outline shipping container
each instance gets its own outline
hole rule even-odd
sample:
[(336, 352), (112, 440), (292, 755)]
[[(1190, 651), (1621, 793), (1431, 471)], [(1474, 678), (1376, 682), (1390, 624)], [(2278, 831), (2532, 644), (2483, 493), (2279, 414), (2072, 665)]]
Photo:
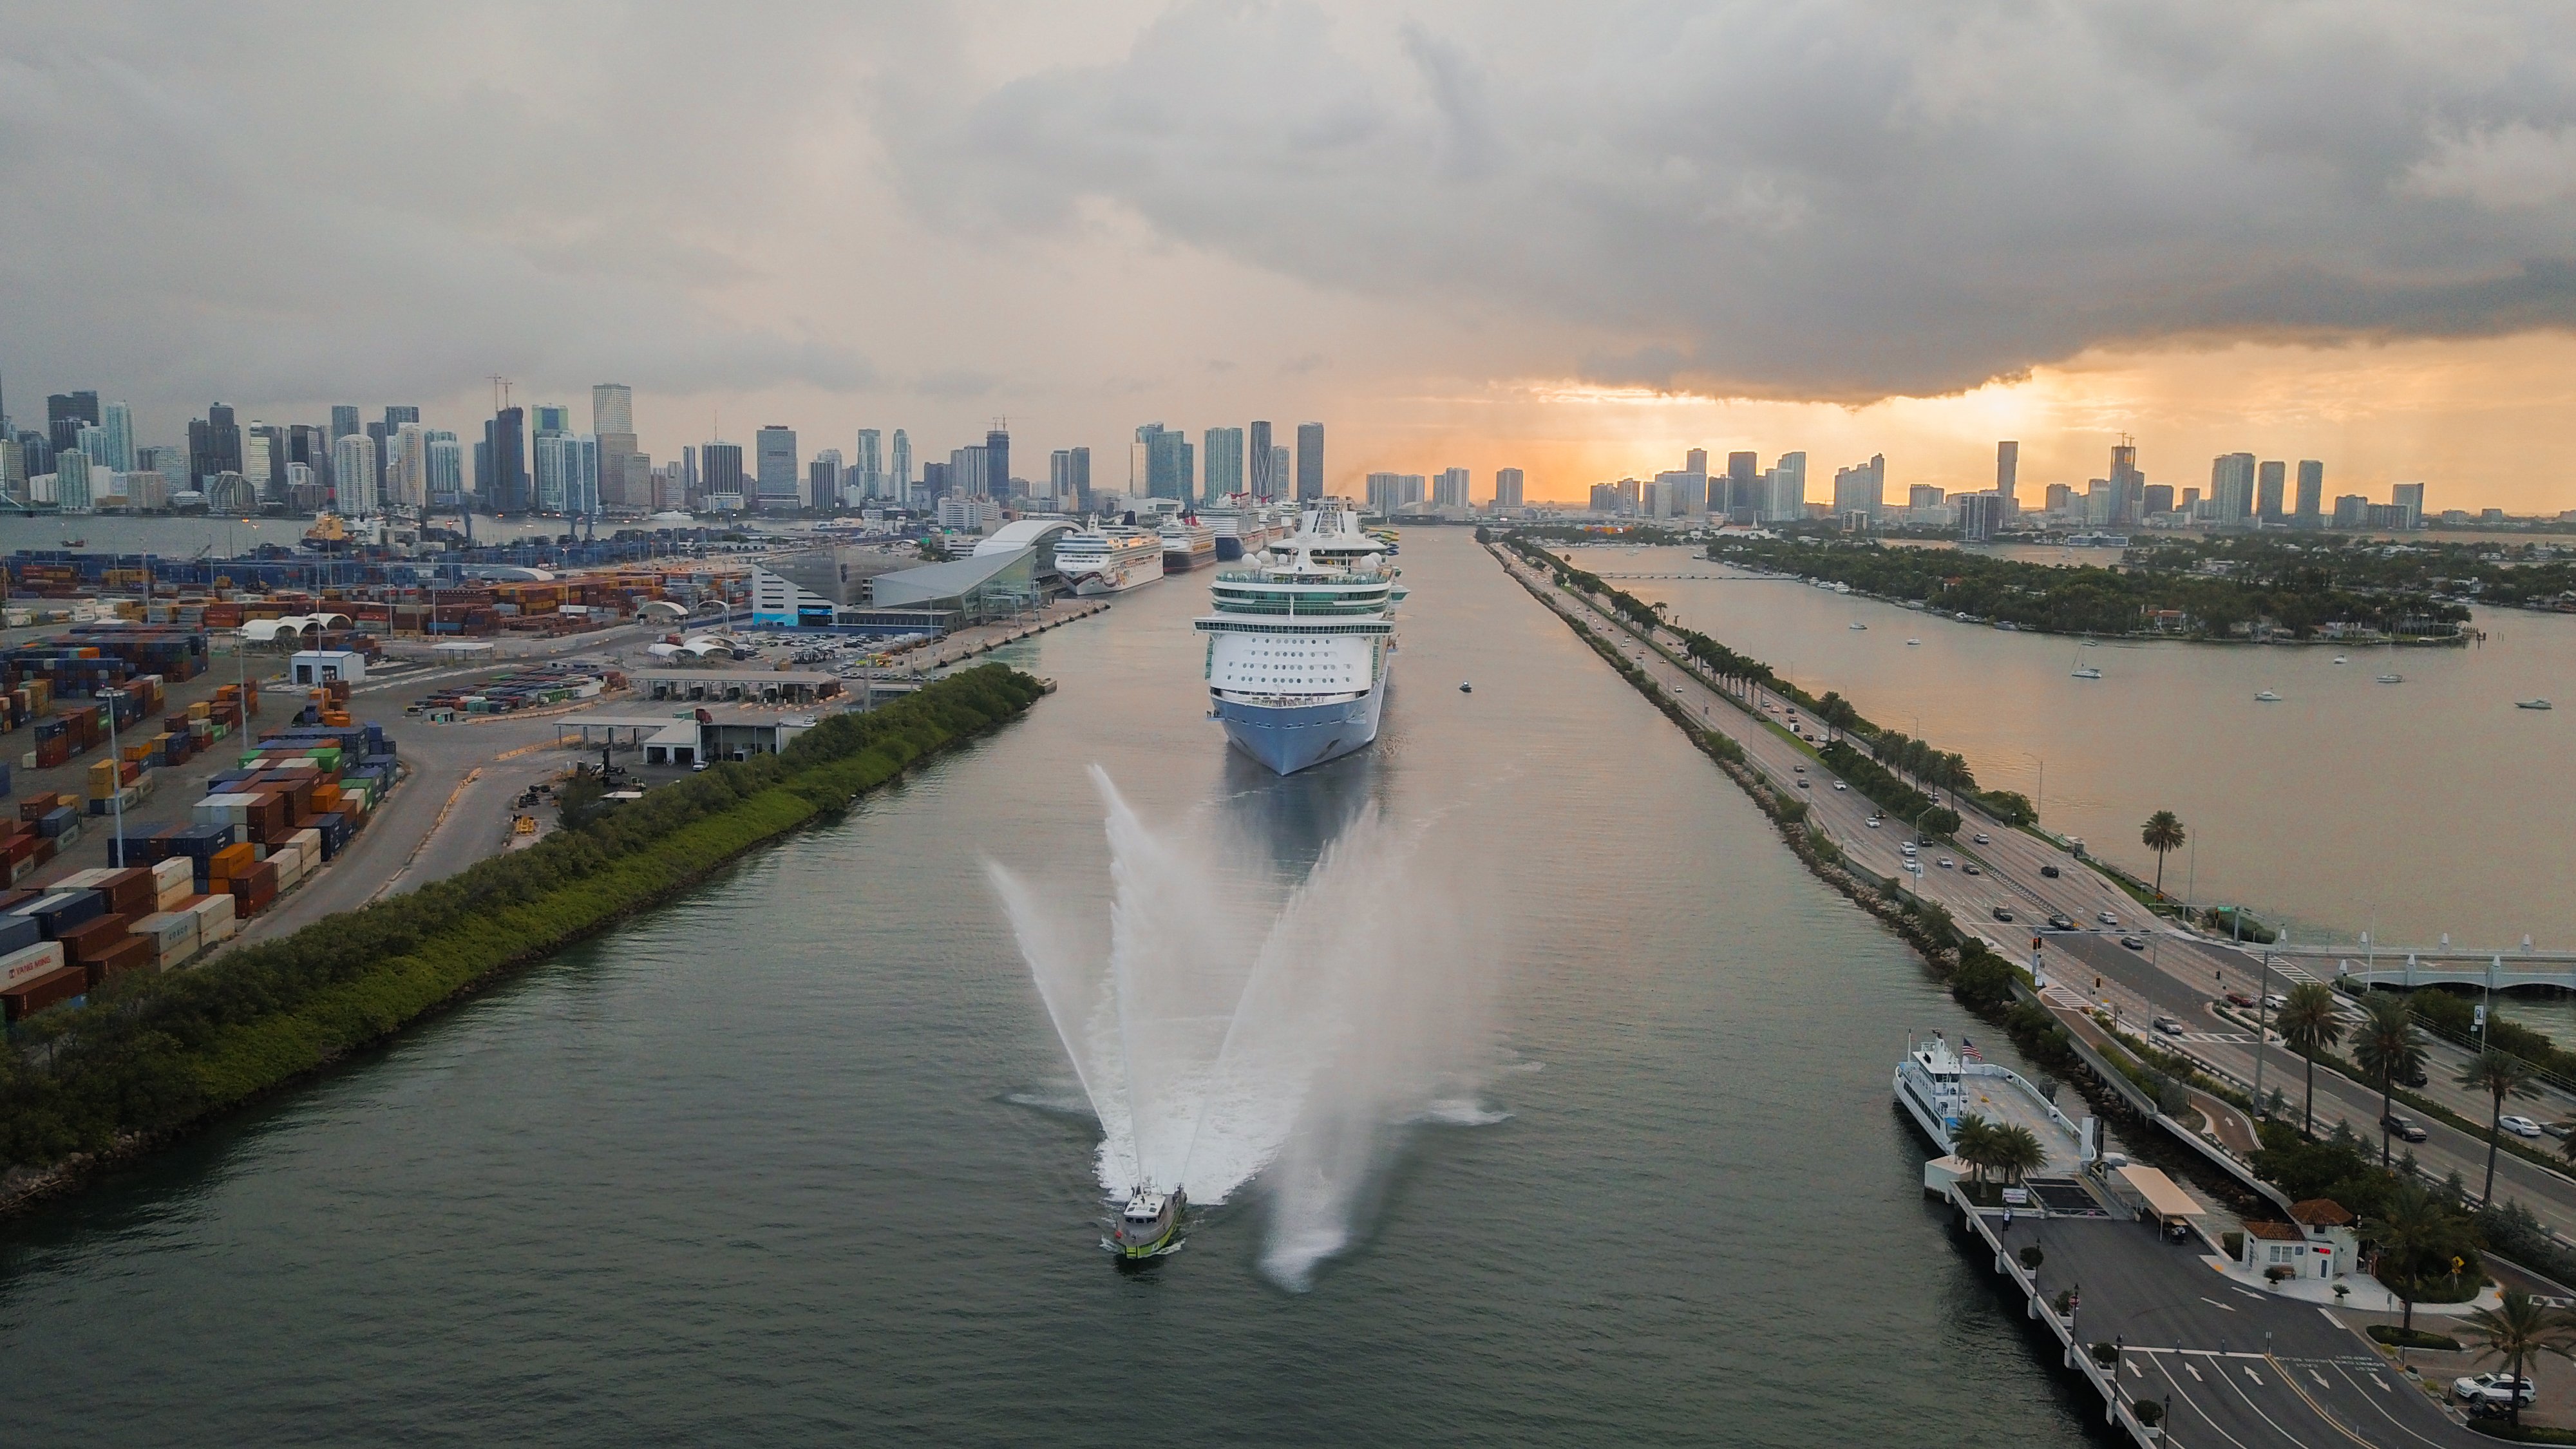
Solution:
[(105, 914), (105, 900), (95, 890), (75, 889), (50, 893), (17, 907), (16, 913), (33, 919), (47, 939), (57, 939), (66, 931)]
[(0, 991), (0, 1016), (13, 1023), (55, 1006), (78, 1003), (85, 997), (87, 986), (86, 973), (78, 967), (66, 966), (51, 973)]

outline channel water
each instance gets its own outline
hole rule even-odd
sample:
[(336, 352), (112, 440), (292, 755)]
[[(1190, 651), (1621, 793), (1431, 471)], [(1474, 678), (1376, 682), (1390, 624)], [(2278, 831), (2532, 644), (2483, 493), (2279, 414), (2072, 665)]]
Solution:
[[(1407, 531), (1408, 612), (1385, 732), (1374, 750), (1285, 781), (1230, 753), (1202, 711), (1199, 577), (1178, 576), (1002, 654), (1062, 684), (1022, 722), (653, 913), (509, 980), (383, 1050), (0, 1229), (0, 1398), (11, 1445), (458, 1443), (1345, 1443), (1650, 1444), (2084, 1443), (2088, 1418), (1917, 1186), (1924, 1147), (1889, 1106), (1888, 1074), (1909, 1030), (1976, 1030), (1886, 932), (1804, 873), (1741, 794), (1456, 529)], [(1184, 1251), (1123, 1272), (1098, 1247), (1122, 1160), (1065, 1043), (1090, 1037), (1100, 972), (1122, 968), (1181, 1048), (1163, 1056), (1196, 1123), (1179, 1159), (1223, 1201), (1196, 1211)], [(1254, 989), (1190, 997), (1190, 950)], [(1061, 1033), (1041, 988), (1051, 959), (1073, 986)], [(1238, 1020), (1263, 1050), (1203, 1052)]]

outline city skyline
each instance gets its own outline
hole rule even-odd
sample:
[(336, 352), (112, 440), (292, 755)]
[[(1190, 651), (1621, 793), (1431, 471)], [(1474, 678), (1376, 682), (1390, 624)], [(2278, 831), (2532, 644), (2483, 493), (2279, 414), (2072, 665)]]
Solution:
[[(644, 4), (611, 15), (459, 13), (427, 28), (369, 14), (269, 33), (180, 12), (150, 27), (76, 10), (21, 16), (12, 153), (84, 178), (1, 221), (22, 276), (0, 365), (22, 396), (98, 386), (132, 402), (148, 439), (218, 396), (252, 417), (313, 417), (347, 396), (411, 398), (464, 434), (488, 374), (569, 403), (602, 377), (634, 387), (636, 431), (658, 458), (705, 438), (715, 414), (837, 440), (857, 418), (907, 417), (921, 436), (954, 439), (1007, 411), (1026, 436), (1112, 453), (1133, 419), (1333, 418), (1337, 487), (1429, 455), (1474, 469), (1525, 468), (1531, 498), (1563, 498), (1690, 445), (1889, 459), (1911, 481), (1972, 487), (1993, 437), (2024, 438), (2030, 478), (2065, 481), (2119, 432), (2159, 457), (2212, 456), (2259, 432), (2280, 455), (2327, 458), (2366, 492), (2420, 477), (2436, 500), (2554, 513), (2576, 499), (2542, 464), (2576, 398), (2575, 163), (2560, 80), (2496, 93), (2474, 36), (2427, 48), (2397, 11), (2205, 20), (2213, 32), (2142, 57), (2115, 17), (2076, 10), (2021, 17), (2000, 49), (1914, 15), (1629, 12), (1590, 23), (1535, 8), (1484, 13), (1292, 3), (781, 14), (753, 45), (718, 17)], [(2205, 43), (2261, 67), (2298, 106), (2246, 110), (2214, 72), (2174, 60)], [(1729, 96), (1779, 94), (1778, 126), (1703, 128), (1687, 118)], [(1858, 52), (1887, 77), (1855, 116), (1819, 63)], [(1675, 165), (1584, 175), (1625, 137), (1663, 146)], [(1607, 230), (1565, 200), (1597, 181), (1642, 224)], [(2197, 158), (2179, 171), (2133, 164), (2151, 138)], [(709, 85), (742, 95), (678, 113), (661, 98)], [(1450, 219), (1438, 238), (1384, 220), (1429, 207)], [(2564, 27), (2530, 26), (2515, 43), (2554, 54)], [(1611, 80), (1564, 55), (1633, 57)], [(314, 88), (291, 98), (260, 79), (284, 69)], [(2034, 146), (2066, 186), (2030, 185)]]

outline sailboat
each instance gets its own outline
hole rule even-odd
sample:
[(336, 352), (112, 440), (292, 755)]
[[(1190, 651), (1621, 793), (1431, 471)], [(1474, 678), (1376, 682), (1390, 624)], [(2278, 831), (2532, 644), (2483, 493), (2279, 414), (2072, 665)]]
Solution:
[[(2079, 653), (2076, 665), (2071, 672), (2071, 677), (2082, 680), (2100, 680), (2103, 676), (2102, 671), (2096, 666), (2080, 663), (2082, 657)], [(2089, 648), (2093, 642), (2088, 640), (2085, 645)]]

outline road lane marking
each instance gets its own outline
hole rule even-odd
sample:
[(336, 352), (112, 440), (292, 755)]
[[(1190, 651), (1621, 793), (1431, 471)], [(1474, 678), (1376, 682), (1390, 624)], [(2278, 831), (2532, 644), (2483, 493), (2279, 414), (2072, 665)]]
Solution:
[[(2428, 1438), (2397, 1418), (2383, 1405), (2365, 1395), (2363, 1399), (2401, 1432), (2421, 1443), (2442, 1449), (2442, 1442)], [(2390, 1386), (2376, 1371), (2369, 1374), (2375, 1385), (2385, 1391), (2390, 1391)], [(2349, 1379), (2352, 1375), (2339, 1365), (2337, 1370)]]
[(2206, 1382), (2197, 1367), (2185, 1359), (2184, 1366), (2196, 1382)]
[[(2244, 1443), (2219, 1425), (2203, 1406), (2171, 1374), (2170, 1369), (2163, 1369), (2166, 1378), (2179, 1395), (2182, 1403), (2200, 1417), (2201, 1421), (2222, 1438), (2239, 1449), (2249, 1449)], [(2196, 1382), (2202, 1378), (2186, 1357), (2184, 1367), (2191, 1372)], [(2168, 1430), (2168, 1443), (2173, 1442)]]
[(2241, 1370), (2247, 1378), (2259, 1387), (2264, 1385), (2263, 1379), (2255, 1373), (2251, 1365), (2240, 1365)]
[(2228, 1312), (2238, 1311), (2231, 1305), (2227, 1305), (2204, 1295), (2201, 1300)]
[(2331, 1389), (2330, 1385), (2321, 1373), (2311, 1366), (2308, 1370), (2312, 1378), (2320, 1389)]

